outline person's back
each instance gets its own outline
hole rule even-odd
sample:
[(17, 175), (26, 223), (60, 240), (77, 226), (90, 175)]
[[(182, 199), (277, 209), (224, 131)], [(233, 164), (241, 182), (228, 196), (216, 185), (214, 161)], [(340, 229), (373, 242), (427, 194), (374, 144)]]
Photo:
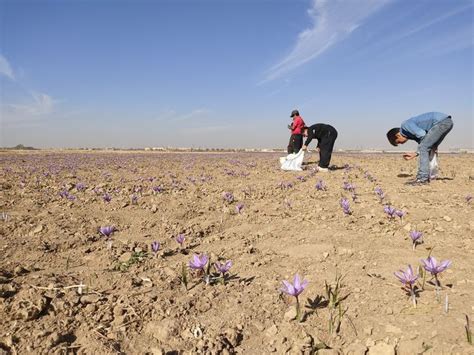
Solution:
[(449, 116), (447, 114), (439, 112), (429, 112), (410, 118), (402, 123), (400, 129), (401, 134), (408, 138), (416, 141), (419, 143), (420, 141), (426, 134), (431, 128)]

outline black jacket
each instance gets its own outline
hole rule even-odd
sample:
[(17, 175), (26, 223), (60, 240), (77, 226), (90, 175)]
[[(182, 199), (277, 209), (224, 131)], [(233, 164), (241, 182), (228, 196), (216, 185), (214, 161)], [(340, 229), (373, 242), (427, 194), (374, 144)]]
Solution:
[(328, 137), (330, 134), (335, 132), (335, 135), (337, 135), (337, 132), (334, 127), (331, 126), (326, 124), (318, 123), (308, 127), (308, 135), (306, 140), (304, 144), (306, 146), (308, 146), (311, 141), (315, 138), (319, 141), (317, 147), (321, 146), (320, 145), (321, 139)]

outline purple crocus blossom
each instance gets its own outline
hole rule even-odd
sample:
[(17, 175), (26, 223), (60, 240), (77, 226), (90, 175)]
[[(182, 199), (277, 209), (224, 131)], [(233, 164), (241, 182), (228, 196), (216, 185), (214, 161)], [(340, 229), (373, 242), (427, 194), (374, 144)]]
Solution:
[(403, 218), (406, 214), (407, 213), (401, 210), (395, 210), (394, 214), (397, 216), (401, 219), (403, 219)]
[(223, 192), (222, 194), (222, 198), (228, 203), (232, 203), (234, 201), (234, 197), (232, 193), (230, 192)]
[(438, 264), (437, 260), (433, 257), (429, 256), (426, 260), (422, 259), (421, 262), (423, 263), (424, 269), (431, 273), (433, 276), (437, 276), (440, 273), (446, 270), (450, 266), (452, 262), (449, 260), (445, 260), (441, 262)]
[(110, 202), (112, 198), (108, 193), (105, 193), (103, 196), (103, 200), (106, 202)]
[(280, 290), (285, 293), (292, 296), (297, 297), (302, 293), (307, 286), (309, 281), (305, 280), (304, 279), (301, 283), (300, 277), (297, 273), (294, 277), (293, 284), (292, 284), (286, 280), (282, 280), (283, 286)]
[(204, 254), (200, 255), (193, 254), (193, 258), (189, 263), (189, 267), (194, 270), (204, 270), (205, 267), (208, 262), (208, 256)]
[(348, 215), (351, 214), (350, 205), (349, 200), (347, 198), (343, 198), (340, 200), (340, 204), (343, 210), (344, 214)]
[(394, 207), (388, 206), (384, 206), (384, 211), (387, 215), (389, 218), (393, 218), (395, 217), (396, 209)]
[(355, 185), (350, 183), (346, 181), (345, 181), (343, 185), (343, 189), (347, 191), (354, 191), (355, 189)]
[(224, 263), (216, 262), (214, 265), (215, 269), (220, 273), (223, 275), (229, 271), (233, 264), (231, 260), (229, 260)]
[(160, 186), (155, 186), (152, 188), (154, 193), (159, 193), (163, 192), (163, 188)]
[(151, 248), (152, 252), (156, 255), (160, 249), (160, 243), (157, 241), (153, 241), (151, 244)]
[(113, 226), (102, 226), (104, 227), (100, 227), (99, 232), (103, 235), (107, 237), (110, 237), (115, 231), (115, 227)]
[(374, 190), (375, 194), (381, 199), (379, 200), (383, 200), (385, 198), (385, 194), (381, 188), (380, 187), (376, 187)]
[(80, 182), (75, 185), (77, 186), (75, 186), (77, 191), (84, 191), (86, 189), (86, 185), (84, 183)]
[(414, 243), (418, 241), (418, 240), (422, 238), (423, 234), (424, 233), (414, 230), (412, 231), (410, 231), (410, 236), (412, 240)]
[(242, 203), (238, 203), (236, 206), (236, 212), (240, 214), (242, 211), (244, 207), (244, 204)]
[(176, 238), (175, 239), (178, 244), (182, 247), (184, 242), (185, 242), (185, 238), (186, 239), (184, 234), (178, 234)]
[(413, 284), (415, 283), (419, 276), (420, 275), (415, 275), (413, 269), (411, 265), (408, 265), (408, 267), (406, 271), (399, 270), (399, 271), (394, 273), (394, 274), (398, 279), (398, 280), (406, 286), (407, 286), (411, 289)]
[(323, 180), (320, 180), (316, 183), (315, 188), (319, 191), (325, 191), (327, 189), (325, 183), (324, 184)]

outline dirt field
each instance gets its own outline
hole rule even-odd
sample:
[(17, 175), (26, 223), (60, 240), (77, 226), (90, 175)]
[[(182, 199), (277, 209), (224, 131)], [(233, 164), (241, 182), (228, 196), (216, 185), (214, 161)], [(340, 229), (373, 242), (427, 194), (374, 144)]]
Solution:
[[(408, 186), (404, 183), (415, 176), (417, 162), (404, 162), (399, 155), (334, 155), (333, 162), (338, 168), (328, 173), (314, 172), (316, 153), (306, 157), (306, 170), (300, 173), (279, 171), (278, 153), (218, 154), (147, 153), (1, 152), (0, 259), (0, 354), (96, 354), (235, 353), (248, 354), (283, 353), (300, 354), (474, 354), (474, 346), (467, 343), (466, 316), (474, 320), (474, 201), (467, 196), (474, 194), (474, 157), (470, 155), (440, 155), (441, 178), (426, 186)], [(429, 273), (416, 280), (416, 309), (394, 273), (411, 265), (418, 274), (421, 261), (430, 254), (438, 260), (452, 260), (452, 265), (439, 275), (441, 287), (437, 296), (435, 283)], [(295, 319), (295, 298), (281, 293), (282, 280), (292, 281), (296, 272), (310, 283), (299, 297), (302, 312), (300, 321)], [(206, 254), (210, 259), (209, 277), (189, 269), (194, 254)], [(336, 287), (336, 275), (343, 275), (338, 298), (328, 299), (324, 282)], [(215, 261), (234, 263), (223, 280), (214, 270)], [(383, 209), (387, 204), (407, 213), (403, 218), (389, 218)], [(410, 234), (414, 230), (423, 232), (423, 242), (413, 250)], [(345, 215), (339, 203), (342, 197), (349, 199), (351, 214)], [(108, 239), (98, 231), (103, 226), (114, 226), (115, 230)], [(382, 202), (373, 190), (379, 186), (386, 195)], [(156, 256), (150, 248), (153, 241), (161, 243)], [(321, 179), (327, 187), (326, 191), (314, 187)], [(184, 233), (185, 240), (182, 247), (174, 239)], [(355, 200), (348, 184), (355, 185)]]

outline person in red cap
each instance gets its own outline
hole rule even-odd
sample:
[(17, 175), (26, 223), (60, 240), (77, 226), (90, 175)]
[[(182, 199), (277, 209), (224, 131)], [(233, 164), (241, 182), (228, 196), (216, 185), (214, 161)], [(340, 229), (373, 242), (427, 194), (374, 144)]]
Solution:
[(305, 127), (305, 123), (300, 115), (298, 110), (293, 110), (290, 116), (293, 120), (291, 124), (287, 126), (291, 131), (291, 135), (289, 143), (287, 150), (288, 154), (298, 153), (303, 145), (303, 128)]

